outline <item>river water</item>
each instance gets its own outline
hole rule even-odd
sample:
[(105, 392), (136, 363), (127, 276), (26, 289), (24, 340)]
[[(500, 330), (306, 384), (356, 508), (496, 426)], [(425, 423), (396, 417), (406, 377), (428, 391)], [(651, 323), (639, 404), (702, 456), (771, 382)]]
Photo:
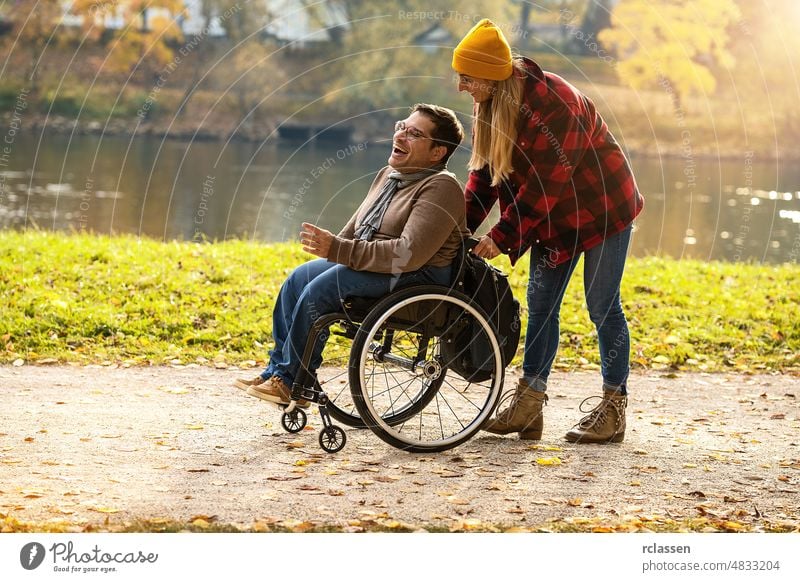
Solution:
[[(167, 240), (223, 240), (231, 237), (275, 242), (296, 238), (301, 222), (310, 221), (337, 232), (354, 211), (389, 152), (388, 142), (355, 142), (342, 145), (315, 144), (303, 147), (282, 143), (188, 142), (147, 138), (19, 134), (0, 162), (0, 228), (52, 230), (112, 234), (127, 233)], [(637, 221), (632, 250), (633, 256), (659, 255), (706, 260), (769, 262), (797, 262), (800, 257), (800, 168), (797, 164), (762, 160), (748, 151), (735, 159), (655, 158), (633, 157), (631, 161), (645, 201), (645, 210)], [(456, 152), (450, 168), (464, 181), (467, 152)]]

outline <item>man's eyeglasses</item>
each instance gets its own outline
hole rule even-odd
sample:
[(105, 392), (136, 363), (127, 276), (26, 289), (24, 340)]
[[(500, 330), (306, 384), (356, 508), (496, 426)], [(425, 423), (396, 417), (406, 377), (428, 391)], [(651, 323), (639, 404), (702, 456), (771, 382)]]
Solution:
[(409, 126), (403, 121), (397, 121), (394, 126), (395, 132), (401, 131), (405, 133), (408, 139), (413, 140), (424, 139), (432, 139), (427, 136), (420, 130), (416, 128)]

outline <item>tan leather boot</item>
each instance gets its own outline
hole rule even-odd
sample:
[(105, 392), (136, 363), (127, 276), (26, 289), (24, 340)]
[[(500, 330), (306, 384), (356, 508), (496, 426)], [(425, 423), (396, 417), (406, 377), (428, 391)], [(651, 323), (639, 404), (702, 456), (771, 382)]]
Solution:
[(503, 435), (518, 431), (521, 440), (541, 440), (543, 429), (543, 407), (548, 399), (546, 393), (533, 390), (524, 380), (520, 380), (509, 407), (502, 411), (494, 418), (485, 423), (481, 429), (491, 433)]
[[(571, 442), (588, 443), (623, 442), (625, 433), (626, 423), (625, 413), (627, 404), (627, 396), (617, 391), (605, 390), (603, 396), (598, 405), (566, 434), (566, 439)], [(583, 404), (595, 396), (584, 400), (581, 404), (581, 411), (583, 411)]]

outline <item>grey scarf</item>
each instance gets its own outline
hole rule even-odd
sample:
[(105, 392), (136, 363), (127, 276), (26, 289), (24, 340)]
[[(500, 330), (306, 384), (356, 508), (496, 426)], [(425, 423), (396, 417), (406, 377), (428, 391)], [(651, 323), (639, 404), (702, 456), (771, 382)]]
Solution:
[(383, 220), (386, 211), (396, 191), (404, 188), (418, 181), (433, 175), (445, 169), (445, 165), (441, 164), (418, 172), (408, 174), (399, 172), (395, 170), (391, 171), (387, 177), (378, 196), (364, 217), (360, 225), (354, 234), (356, 239), (369, 241), (379, 229)]

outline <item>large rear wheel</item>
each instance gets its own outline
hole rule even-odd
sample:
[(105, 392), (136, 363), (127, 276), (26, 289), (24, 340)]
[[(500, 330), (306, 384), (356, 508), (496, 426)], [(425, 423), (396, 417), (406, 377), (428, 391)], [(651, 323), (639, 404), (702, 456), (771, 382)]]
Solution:
[[(492, 326), (482, 309), (472, 303), (466, 295), (445, 287), (419, 286), (401, 290), (378, 302), (361, 324), (354, 341), (349, 364), (349, 379), (353, 401), (361, 419), (382, 440), (398, 448), (414, 452), (434, 452), (450, 449), (470, 439), (494, 411), (503, 385), (504, 365), (502, 353)], [(464, 349), (482, 351), (478, 358), (484, 373), (472, 376), (486, 379), (474, 382), (455, 372), (452, 364), (465, 358)], [(454, 344), (466, 328), (470, 330), (470, 347), (459, 350)]]

